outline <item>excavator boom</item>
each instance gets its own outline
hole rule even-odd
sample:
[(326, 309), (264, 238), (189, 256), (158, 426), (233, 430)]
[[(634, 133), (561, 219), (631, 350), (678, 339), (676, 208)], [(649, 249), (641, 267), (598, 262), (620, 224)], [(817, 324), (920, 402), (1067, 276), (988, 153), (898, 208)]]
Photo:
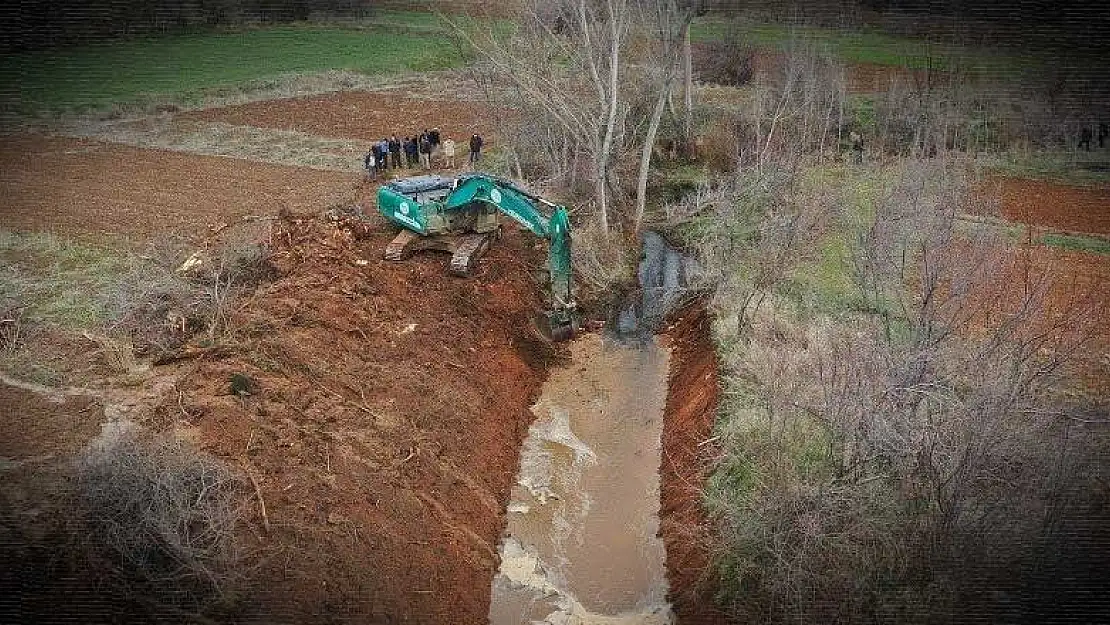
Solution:
[(577, 328), (577, 314), (572, 292), (570, 223), (566, 209), (526, 191), (509, 181), (484, 174), (470, 174), (452, 180), (436, 176), (425, 176), (394, 181), (378, 190), (378, 209), (388, 220), (403, 229), (387, 250), (386, 258), (401, 260), (408, 250), (427, 248), (444, 249), (453, 252), (452, 268), (456, 273), (467, 274), (475, 259), (483, 253), (497, 230), (496, 214), (504, 214), (549, 243), (548, 269), (550, 278), (551, 307), (546, 315), (550, 333), (556, 339), (568, 338)]

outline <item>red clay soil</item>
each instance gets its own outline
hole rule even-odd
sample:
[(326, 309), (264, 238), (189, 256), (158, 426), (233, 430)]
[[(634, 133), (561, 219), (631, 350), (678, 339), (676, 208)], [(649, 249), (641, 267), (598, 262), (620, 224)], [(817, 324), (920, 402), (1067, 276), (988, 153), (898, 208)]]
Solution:
[[(846, 87), (848, 93), (857, 94), (886, 92), (896, 83), (908, 87), (918, 84), (924, 84), (928, 77), (928, 72), (903, 67), (870, 63), (844, 63)], [(786, 54), (764, 52), (760, 51), (753, 56), (753, 69), (755, 73), (767, 76), (781, 76), (785, 74), (785, 65), (788, 58)], [(933, 81), (937, 80), (935, 69)]]
[(25, 232), (47, 231), (84, 240), (127, 239), (147, 241), (177, 234), (196, 241), (211, 228), (245, 215), (270, 215), (282, 210), (321, 210), (335, 203), (350, 202), (360, 178), (356, 175), (258, 163), (221, 157), (191, 155), (163, 150), (138, 148), (87, 140), (28, 135), (7, 137), (0, 147), (0, 193), (4, 197), (0, 213), (0, 228)]
[(671, 600), (679, 625), (722, 624), (728, 620), (713, 607), (714, 584), (709, 547), (712, 543), (709, 522), (702, 504), (702, 487), (709, 474), (715, 447), (704, 442), (710, 438), (719, 398), (718, 365), (710, 329), (710, 319), (703, 303), (696, 303), (683, 310), (666, 334), (672, 350), (672, 361), (662, 440), (664, 452), (661, 469), (661, 532), (666, 549), (666, 564)]
[[(910, 69), (904, 67), (869, 63), (853, 63), (846, 66), (847, 88), (849, 93), (884, 93), (890, 90), (893, 84), (900, 84), (906, 87), (911, 87), (915, 85), (925, 85), (930, 76), (926, 70)], [(946, 80), (946, 72), (932, 69), (934, 85), (938, 80)]]
[(88, 397), (48, 398), (34, 392), (0, 383), (0, 564), (0, 623), (103, 623), (112, 622), (110, 611), (98, 608), (105, 603), (105, 594), (97, 582), (68, 567), (72, 544), (79, 542), (75, 536), (59, 535), (57, 528), (73, 520), (73, 505), (60, 494), (66, 492), (64, 472), (72, 456), (99, 432), (103, 413), (98, 401)]
[(973, 324), (981, 328), (997, 326), (1018, 312), (1026, 302), (1033, 302), (1036, 307), (1025, 325), (1022, 336), (1049, 338), (1071, 348), (1071, 367), (1087, 390), (1097, 396), (1110, 397), (1110, 315), (1105, 314), (1110, 307), (1110, 256), (1033, 245), (999, 248), (995, 255), (997, 263), (991, 282), (977, 285), (973, 295), (977, 303)]
[(1002, 217), (1008, 220), (1032, 225), (1048, 229), (1110, 236), (1110, 185), (1086, 187), (1072, 186), (1046, 181), (1019, 178), (997, 177), (985, 183), (985, 190), (995, 197), (999, 197)]
[[(542, 266), (543, 254), (533, 239), (511, 229), (491, 250), (472, 279), (447, 276), (447, 255), (427, 253), (400, 264), (381, 259), (392, 232), (355, 223), (349, 231), (308, 217), (282, 219), (273, 238), (279, 279), (262, 287), (234, 313), (235, 335), (224, 348), (201, 359), (181, 385), (182, 405), (166, 409), (173, 419), (186, 414), (203, 448), (254, 475), (265, 503), (266, 519), (255, 509), (253, 543), (266, 558), (236, 617), (246, 622), (487, 623), (491, 581), (498, 566), (497, 550), (520, 446), (532, 417), (529, 410), (554, 351), (529, 330), (532, 313), (541, 305), (529, 269)], [(235, 373), (252, 379), (249, 396), (230, 395), (229, 379)]]
[[(879, 93), (888, 91), (894, 83), (910, 86), (921, 84), (928, 78), (927, 72), (903, 67), (870, 63), (844, 63), (847, 92), (852, 94)], [(765, 79), (783, 75), (788, 56), (783, 53), (760, 50), (752, 54), (751, 61), (752, 73)], [(692, 52), (695, 72), (699, 72), (713, 74), (720, 63), (721, 48), (710, 44), (693, 44)]]
[(90, 440), (99, 433), (103, 414), (101, 407), (95, 399), (88, 397), (59, 397), (55, 400), (49, 399), (37, 393), (0, 382), (0, 457), (12, 459), (23, 459), (44, 456), (54, 456), (61, 457), (79, 450)]
[(317, 96), (273, 100), (183, 113), (177, 117), (182, 119), (298, 131), (319, 136), (372, 141), (395, 135), (415, 136), (425, 129), (439, 127), (442, 138), (453, 137), (459, 144), (459, 153), (466, 154), (466, 142), (472, 134), (478, 133), (489, 143), (497, 135), (495, 118), (511, 113), (505, 110), (493, 110), (479, 102), (452, 100), (446, 92), (443, 100), (409, 99), (395, 93), (338, 92)]

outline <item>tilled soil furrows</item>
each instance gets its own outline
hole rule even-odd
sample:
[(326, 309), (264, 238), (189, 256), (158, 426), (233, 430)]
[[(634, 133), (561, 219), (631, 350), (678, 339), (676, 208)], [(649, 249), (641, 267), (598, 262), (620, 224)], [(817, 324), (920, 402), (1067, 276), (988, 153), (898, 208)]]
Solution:
[(999, 178), (988, 184), (988, 193), (999, 193), (1002, 216), (1009, 220), (1050, 229), (1110, 236), (1110, 186), (1105, 185), (1088, 187), (1072, 186), (1046, 181), (1016, 178)]
[(208, 226), (216, 226), (246, 215), (272, 215), (281, 210), (322, 210), (331, 204), (348, 202), (355, 195), (359, 180), (354, 174), (257, 163), (214, 156), (199, 156), (161, 150), (151, 150), (87, 140), (24, 135), (7, 138), (0, 149), (0, 191), (4, 198), (0, 214), (0, 228), (17, 231), (46, 231), (85, 240), (111, 240), (160, 241), (173, 234), (200, 241), (208, 234)]
[(497, 119), (513, 112), (505, 110), (492, 110), (481, 102), (461, 100), (456, 97), (479, 94), (457, 94), (445, 91), (441, 100), (412, 98), (400, 93), (340, 92), (316, 96), (265, 101), (233, 106), (209, 109), (181, 114), (177, 117), (184, 120), (216, 121), (230, 124), (298, 131), (324, 137), (373, 141), (392, 136), (416, 136), (425, 129), (439, 128), (442, 138), (452, 137), (458, 144), (459, 155), (465, 155), (467, 139), (476, 132), (489, 142), (498, 129)]

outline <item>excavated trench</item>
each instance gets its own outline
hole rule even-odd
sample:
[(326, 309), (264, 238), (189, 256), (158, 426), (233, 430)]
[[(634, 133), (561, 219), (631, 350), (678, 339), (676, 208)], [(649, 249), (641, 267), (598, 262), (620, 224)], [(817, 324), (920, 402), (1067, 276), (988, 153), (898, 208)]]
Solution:
[(532, 411), (536, 415), (520, 453), (519, 470), (508, 507), (507, 525), (500, 547), (501, 565), (491, 587), (490, 622), (494, 624), (545, 623), (558, 624), (581, 623), (674, 623), (675, 615), (669, 600), (668, 557), (661, 520), (661, 466), (666, 474), (663, 443), (669, 379), (673, 378), (671, 349), (653, 334), (686, 294), (685, 276), (692, 261), (669, 246), (661, 236), (648, 232), (644, 241), (638, 288), (630, 292), (613, 310), (613, 321), (607, 333), (586, 335), (572, 343), (570, 361), (551, 372)]

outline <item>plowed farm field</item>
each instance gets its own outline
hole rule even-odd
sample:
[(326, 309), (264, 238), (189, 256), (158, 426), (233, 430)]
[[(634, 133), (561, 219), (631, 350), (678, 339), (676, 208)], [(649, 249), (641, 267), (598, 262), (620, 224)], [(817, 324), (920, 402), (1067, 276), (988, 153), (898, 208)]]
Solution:
[(339, 92), (317, 96), (272, 100), (185, 113), (177, 116), (182, 119), (225, 123), (302, 132), (325, 137), (353, 139), (376, 140), (391, 136), (415, 136), (425, 129), (440, 128), (442, 138), (451, 137), (460, 143), (459, 151), (464, 154), (467, 139), (476, 132), (488, 142), (497, 135), (496, 118), (512, 114), (508, 109), (491, 109), (480, 102), (450, 99), (426, 99), (410, 98), (398, 93)]
[(1008, 220), (1054, 230), (1110, 236), (1110, 185), (1086, 187), (1065, 185), (1047, 181), (1005, 177), (992, 180), (986, 186), (988, 193), (996, 193), (1000, 201), (1001, 216)]
[(25, 135), (7, 139), (0, 148), (0, 192), (3, 196), (0, 227), (18, 232), (49, 232), (86, 241), (101, 240), (146, 242), (167, 236), (179, 236), (187, 240), (201, 240), (210, 229), (247, 215), (273, 215), (284, 209), (295, 211), (320, 211), (333, 204), (353, 201), (361, 190), (359, 175), (257, 163), (244, 160), (138, 148), (87, 140)]

